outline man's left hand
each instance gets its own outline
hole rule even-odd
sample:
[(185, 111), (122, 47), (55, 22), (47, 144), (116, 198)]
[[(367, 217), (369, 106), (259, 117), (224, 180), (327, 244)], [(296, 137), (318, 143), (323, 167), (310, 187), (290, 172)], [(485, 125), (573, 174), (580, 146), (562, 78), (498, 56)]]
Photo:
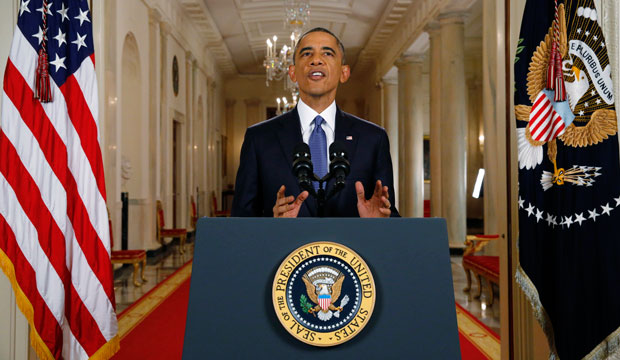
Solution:
[(356, 191), (358, 199), (357, 206), (360, 217), (366, 218), (375, 217), (375, 218), (382, 217), (389, 217), (391, 214), (391, 205), (389, 199), (388, 186), (382, 186), (381, 180), (377, 180), (372, 197), (368, 200), (366, 200), (363, 184), (359, 181), (355, 182)]

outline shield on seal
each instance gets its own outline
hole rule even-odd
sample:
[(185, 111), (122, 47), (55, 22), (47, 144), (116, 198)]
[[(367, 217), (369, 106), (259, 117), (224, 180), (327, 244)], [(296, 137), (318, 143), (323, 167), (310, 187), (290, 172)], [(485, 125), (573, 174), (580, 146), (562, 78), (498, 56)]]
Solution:
[(319, 294), (318, 299), (319, 301), (319, 305), (323, 311), (327, 311), (331, 303), (331, 295), (329, 294)]

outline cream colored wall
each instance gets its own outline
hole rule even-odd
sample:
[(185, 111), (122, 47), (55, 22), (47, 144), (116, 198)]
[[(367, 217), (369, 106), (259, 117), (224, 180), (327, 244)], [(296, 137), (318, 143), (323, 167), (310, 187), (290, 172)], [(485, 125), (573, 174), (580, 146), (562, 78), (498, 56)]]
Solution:
[[(173, 177), (177, 177), (177, 227), (187, 227), (189, 222), (188, 215), (190, 194), (197, 201), (200, 215), (208, 215), (208, 197), (211, 192), (220, 193), (222, 184), (217, 147), (221, 140), (222, 80), (206, 43), (178, 1), (152, 0), (129, 0), (125, 1), (108, 1), (103, 5), (104, 25), (99, 29), (95, 28), (95, 37), (101, 37), (105, 51), (103, 83), (99, 84), (104, 94), (102, 124), (108, 204), (114, 224), (115, 248), (120, 248), (121, 212), (120, 191), (129, 190), (129, 248), (155, 249), (160, 246), (155, 237), (155, 201), (161, 200), (164, 207), (166, 226), (173, 226)], [(123, 73), (131, 70), (127, 63), (123, 66), (123, 49), (128, 33), (135, 38), (137, 53), (133, 62), (140, 65), (140, 79), (131, 80)], [(122, 155), (131, 154), (132, 177), (124, 186), (121, 177)], [(172, 169), (173, 123), (179, 123), (177, 173)], [(172, 63), (175, 55), (178, 63), (179, 92), (174, 96), (172, 84)], [(130, 84), (135, 80), (140, 84)]]

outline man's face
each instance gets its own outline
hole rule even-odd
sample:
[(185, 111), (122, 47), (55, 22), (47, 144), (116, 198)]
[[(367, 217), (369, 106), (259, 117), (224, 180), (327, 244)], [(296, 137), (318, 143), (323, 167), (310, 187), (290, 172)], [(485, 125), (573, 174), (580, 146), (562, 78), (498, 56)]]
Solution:
[(292, 81), (298, 83), (300, 94), (318, 98), (328, 95), (333, 95), (334, 99), (339, 82), (345, 83), (348, 79), (350, 74), (350, 69), (348, 65), (342, 65), (342, 53), (335, 38), (328, 33), (316, 31), (306, 35), (299, 43), (295, 57), (295, 65), (289, 66), (289, 75)]

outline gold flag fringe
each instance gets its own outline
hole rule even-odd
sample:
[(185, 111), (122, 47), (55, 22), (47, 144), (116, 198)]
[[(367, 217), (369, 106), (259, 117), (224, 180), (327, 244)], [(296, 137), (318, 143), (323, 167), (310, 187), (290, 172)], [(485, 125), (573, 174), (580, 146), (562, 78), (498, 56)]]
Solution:
[[(515, 280), (527, 297), (534, 312), (536, 318), (543, 330), (546, 336), (550, 350), (549, 360), (560, 360), (555, 347), (553, 326), (547, 313), (540, 301), (539, 295), (536, 288), (520, 265), (519, 263), (515, 275)], [(588, 354), (582, 360), (604, 360), (614, 356), (620, 355), (620, 326)]]
[[(33, 319), (34, 315), (33, 306), (17, 282), (15, 275), (15, 269), (13, 263), (0, 247), (0, 267), (11, 283), (16, 299), (17, 306), (24, 315), (30, 327), (30, 341), (31, 345), (39, 359), (44, 360), (53, 360), (54, 357), (50, 350), (40, 336), (35, 327)], [(98, 350), (90, 359), (97, 360), (106, 360), (112, 357), (120, 348), (120, 341), (117, 335)]]

